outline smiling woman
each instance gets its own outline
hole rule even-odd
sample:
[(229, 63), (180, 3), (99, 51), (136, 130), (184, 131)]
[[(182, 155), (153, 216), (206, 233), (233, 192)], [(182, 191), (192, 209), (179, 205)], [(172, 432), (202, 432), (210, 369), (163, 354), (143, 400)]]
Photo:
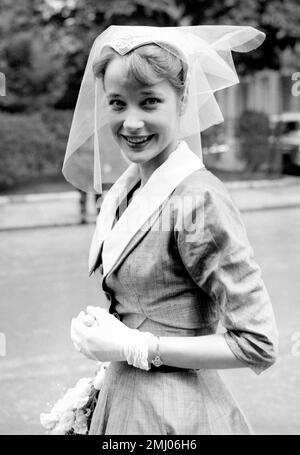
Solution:
[[(87, 306), (87, 313), (94, 317), (95, 324), (87, 326), (82, 312), (71, 322), (71, 337), (76, 349), (90, 359), (111, 362), (106, 374), (92, 419), (89, 434), (161, 434), (251, 434), (252, 430), (243, 413), (218, 374), (218, 369), (249, 367), (258, 375), (275, 362), (277, 350), (277, 331), (271, 303), (239, 213), (224, 186), (203, 166), (200, 132), (224, 120), (213, 93), (238, 82), (231, 56), (231, 50), (247, 51), (259, 46), (265, 35), (251, 27), (217, 26), (166, 28), (113, 26), (98, 37), (91, 51), (75, 111), (66, 154), (64, 172), (76, 186), (101, 190), (101, 172), (107, 158), (119, 160), (122, 154), (130, 164), (108, 192), (102, 203), (90, 249), (89, 272), (96, 274), (108, 299), (109, 313), (102, 308)], [(82, 157), (82, 145), (90, 136), (94, 138), (94, 168), (85, 172)], [(216, 333), (220, 321), (225, 333)]]
[(180, 59), (175, 56), (176, 51), (170, 47), (168, 51), (154, 44), (146, 44), (121, 57), (113, 48), (93, 63), (93, 70), (96, 77), (101, 78), (108, 105), (108, 123), (116, 141), (128, 159), (140, 165), (142, 185), (144, 185), (155, 169), (163, 163), (174, 149), (179, 139), (179, 133), (180, 117), (184, 110), (184, 92), (186, 71)]

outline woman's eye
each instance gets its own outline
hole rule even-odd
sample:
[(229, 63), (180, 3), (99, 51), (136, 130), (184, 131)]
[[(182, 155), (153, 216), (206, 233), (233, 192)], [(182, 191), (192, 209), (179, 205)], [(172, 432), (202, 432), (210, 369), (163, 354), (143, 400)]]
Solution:
[(148, 106), (153, 106), (159, 103), (161, 101), (157, 98), (147, 98), (144, 102), (145, 105)]
[(116, 109), (122, 109), (120, 108), (124, 107), (125, 103), (123, 101), (115, 99), (116, 100), (111, 100), (109, 101), (109, 105)]

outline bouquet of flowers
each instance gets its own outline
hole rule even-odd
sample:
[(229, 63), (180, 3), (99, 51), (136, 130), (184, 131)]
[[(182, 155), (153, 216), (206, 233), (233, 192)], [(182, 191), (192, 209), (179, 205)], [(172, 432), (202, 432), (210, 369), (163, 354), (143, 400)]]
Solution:
[(88, 434), (89, 429), (92, 417), (97, 401), (100, 390), (103, 382), (106, 369), (108, 368), (109, 362), (99, 362), (95, 377), (81, 378), (73, 388), (68, 389), (64, 396), (58, 401), (55, 404), (49, 413), (40, 413), (40, 422), (50, 435), (84, 435)]

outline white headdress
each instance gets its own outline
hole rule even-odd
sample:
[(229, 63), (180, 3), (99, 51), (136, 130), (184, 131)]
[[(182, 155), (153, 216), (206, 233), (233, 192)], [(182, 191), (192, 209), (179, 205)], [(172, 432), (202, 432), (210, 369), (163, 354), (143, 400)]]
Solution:
[(113, 138), (107, 123), (107, 110), (106, 98), (102, 84), (93, 75), (93, 63), (108, 45), (122, 56), (142, 45), (153, 43), (171, 52), (170, 47), (176, 50), (176, 57), (181, 58), (187, 67), (185, 90), (188, 95), (186, 107), (180, 123), (180, 139), (184, 139), (195, 153), (201, 157), (201, 132), (213, 125), (223, 122), (224, 119), (214, 95), (216, 91), (235, 85), (239, 82), (230, 51), (247, 52), (258, 47), (265, 39), (264, 33), (250, 26), (216, 26), (162, 27), (132, 26), (111, 26), (98, 36), (91, 49), (82, 82), (72, 122), (63, 168), (63, 174), (70, 183), (84, 191), (102, 193), (102, 182), (113, 182), (128, 165)]

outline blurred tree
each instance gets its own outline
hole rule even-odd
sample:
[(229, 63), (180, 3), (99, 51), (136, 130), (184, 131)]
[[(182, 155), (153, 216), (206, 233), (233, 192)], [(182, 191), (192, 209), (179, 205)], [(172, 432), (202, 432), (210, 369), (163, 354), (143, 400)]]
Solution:
[(285, 61), (282, 57), (282, 51), (289, 49), (291, 66), (296, 64), (299, 53), (295, 52), (300, 36), (300, 15), (299, 0), (211, 0), (136, 0), (19, 0), (15, 3), (8, 0), (0, 0), (0, 71), (6, 74), (7, 86), (7, 95), (0, 98), (0, 108), (11, 111), (38, 108), (43, 105), (61, 108), (74, 108), (88, 53), (94, 39), (103, 29), (112, 24), (152, 25), (167, 26), (198, 24), (221, 24), (252, 25), (266, 32), (267, 38), (263, 45), (253, 52), (244, 54), (234, 53), (234, 58), (240, 75), (263, 68), (278, 69)]
[(26, 110), (34, 110), (48, 104), (52, 105), (61, 95), (63, 76), (63, 61), (51, 36), (49, 28), (45, 25), (41, 12), (42, 0), (21, 0), (15, 3), (5, 0), (1, 0), (0, 5), (0, 70), (6, 75), (6, 96), (0, 99), (0, 107), (4, 110), (11, 112)]
[(0, 108), (12, 112), (27, 109), (35, 109), (41, 106), (50, 106), (60, 108), (73, 108), (75, 104), (89, 50), (95, 38), (108, 26), (112, 24), (139, 24), (169, 26), (178, 24), (183, 12), (182, 6), (177, 6), (174, 0), (152, 0), (151, 3), (145, 0), (21, 0), (17, 3), (13, 3), (8, 0), (0, 0), (0, 14), (4, 13), (0, 20), (0, 35), (1, 39), (0, 50), (0, 70), (6, 75), (7, 83), (7, 97), (0, 99)]
[(1, 71), (6, 75), (7, 85), (7, 94), (1, 101), (2, 108), (10, 112), (21, 111), (25, 109), (35, 110), (48, 104), (53, 105), (56, 99), (62, 96), (63, 69), (63, 61), (56, 56), (39, 29), (35, 29), (30, 31), (19, 32), (9, 40), (9, 46), (2, 48), (1, 56), (4, 61), (1, 67)]
[(234, 53), (234, 58), (238, 68), (239, 74), (243, 74), (252, 70), (259, 70), (264, 68), (268, 68), (278, 70), (281, 66), (281, 54), (284, 49), (290, 48), (291, 52), (295, 52), (296, 46), (300, 38), (300, 15), (299, 0), (224, 0), (221, 2), (217, 0), (178, 0), (177, 3), (184, 6), (184, 22), (191, 25), (202, 24), (216, 24), (251, 25), (258, 28), (266, 33), (267, 37), (263, 45), (253, 52), (244, 54)]
[(56, 39), (60, 44), (64, 57), (66, 73), (65, 93), (55, 106), (61, 108), (73, 108), (75, 103), (88, 54), (94, 39), (106, 28), (111, 24), (122, 25), (154, 25), (167, 26), (178, 25), (183, 13), (183, 6), (176, 4), (175, 0), (135, 0), (52, 0), (47, 0), (47, 7), (44, 11), (44, 15), (53, 28), (58, 29), (56, 24), (60, 24), (59, 30), (56, 30)]
[(236, 135), (240, 140), (239, 156), (244, 161), (246, 166), (245, 171), (250, 174), (259, 170), (261, 165), (267, 161), (270, 155), (270, 146), (269, 139), (271, 132), (268, 116), (264, 113), (250, 110), (248, 111), (244, 111), (238, 120), (236, 127)]

